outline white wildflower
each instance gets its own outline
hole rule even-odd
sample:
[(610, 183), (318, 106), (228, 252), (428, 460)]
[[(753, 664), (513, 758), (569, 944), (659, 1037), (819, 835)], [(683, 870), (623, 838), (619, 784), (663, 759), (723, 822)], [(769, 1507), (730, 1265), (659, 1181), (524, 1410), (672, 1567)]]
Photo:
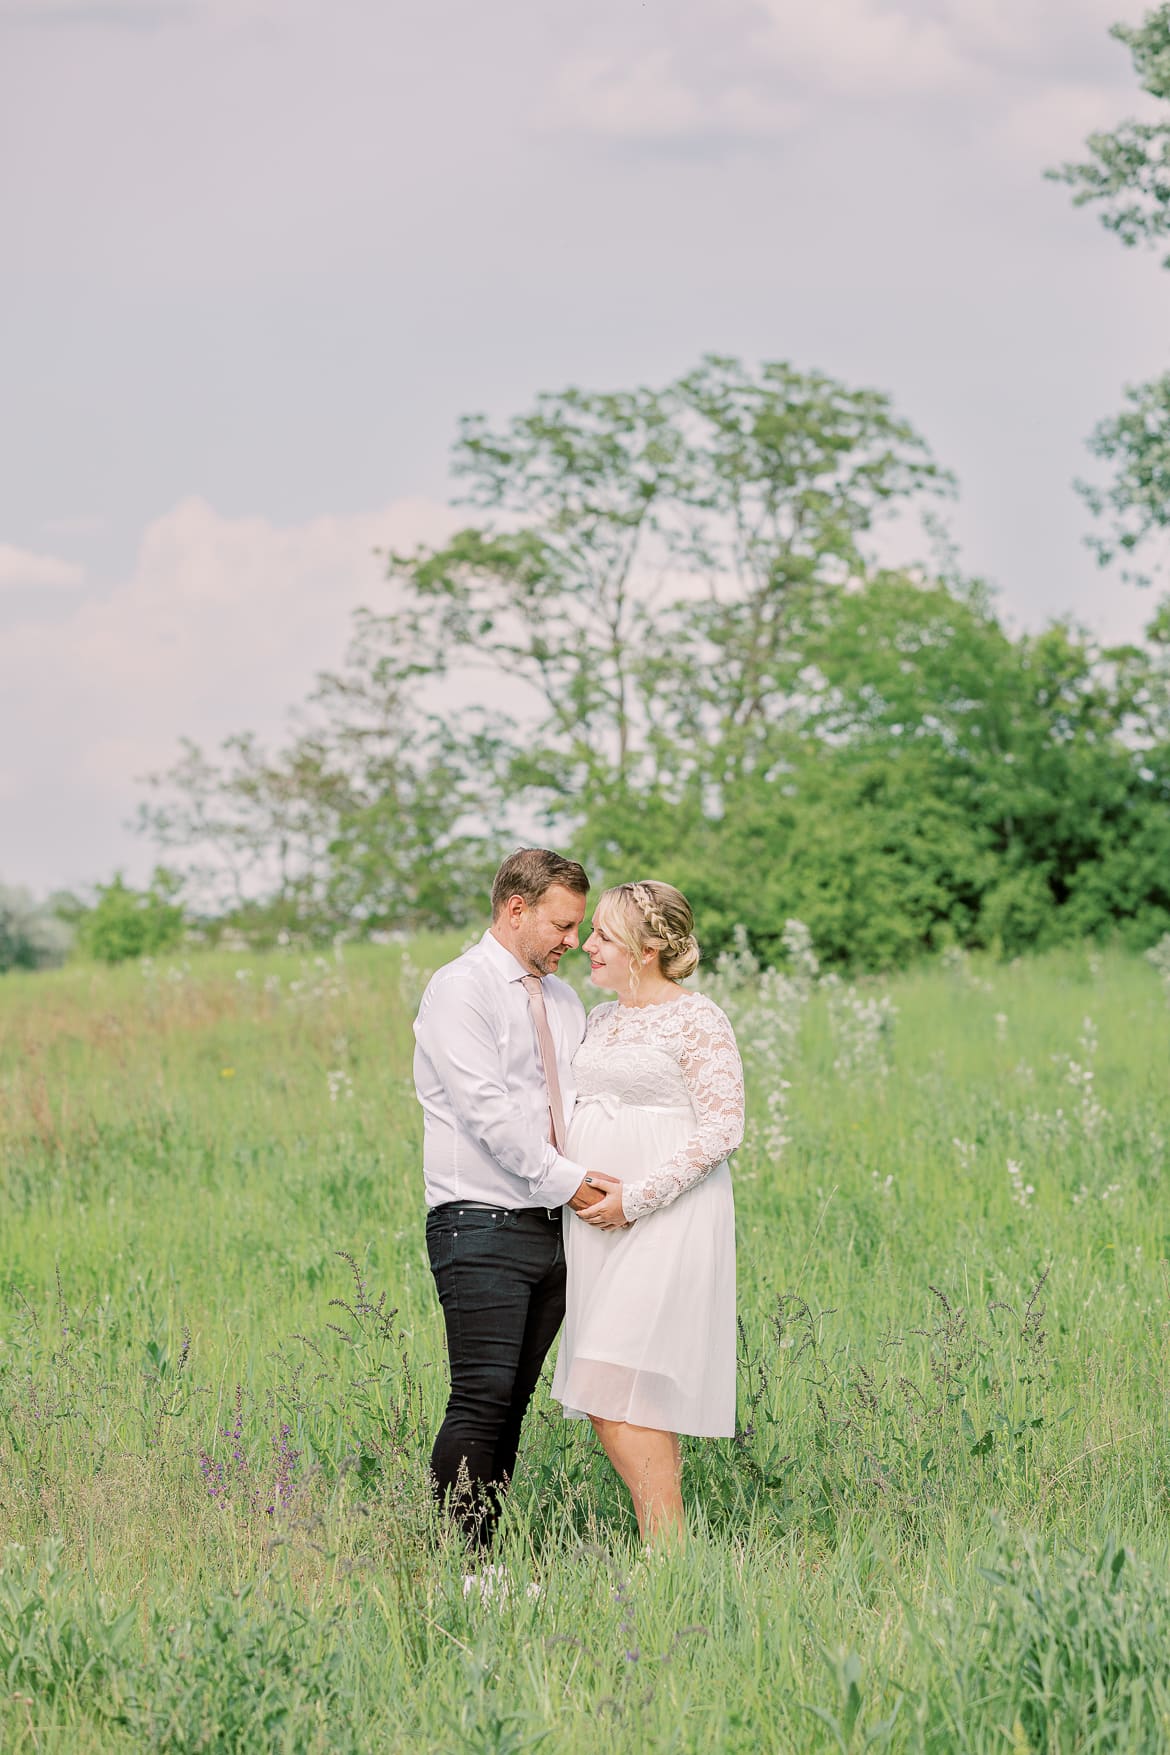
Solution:
[(1146, 959), (1160, 976), (1167, 999), (1170, 1003), (1170, 932), (1164, 934), (1157, 944), (1145, 953)]
[(327, 1073), (329, 1099), (332, 1104), (351, 1099), (354, 1093), (353, 1085), (348, 1073), (343, 1069), (336, 1069)]
[(897, 1010), (889, 995), (865, 994), (853, 986), (841, 985), (830, 991), (829, 1013), (836, 1051), (834, 1070), (843, 1078), (871, 1076), (885, 1077), (889, 1069), (889, 1056)]

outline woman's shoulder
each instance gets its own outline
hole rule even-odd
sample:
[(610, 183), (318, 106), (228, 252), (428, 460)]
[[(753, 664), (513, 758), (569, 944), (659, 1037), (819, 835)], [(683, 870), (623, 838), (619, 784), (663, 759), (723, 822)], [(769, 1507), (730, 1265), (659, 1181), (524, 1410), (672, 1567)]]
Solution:
[(734, 1029), (728, 1016), (718, 1004), (707, 995), (695, 990), (690, 990), (688, 996), (689, 1002), (686, 1006), (680, 1005), (676, 1009), (685, 1016), (693, 1028), (698, 1028), (707, 1034), (724, 1036), (734, 1040)]

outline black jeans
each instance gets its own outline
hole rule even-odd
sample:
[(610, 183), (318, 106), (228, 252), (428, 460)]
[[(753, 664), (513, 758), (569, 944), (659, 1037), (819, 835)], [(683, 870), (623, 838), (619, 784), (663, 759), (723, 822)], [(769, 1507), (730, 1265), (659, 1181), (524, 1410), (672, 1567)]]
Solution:
[(501, 1495), (513, 1473), (523, 1418), (545, 1358), (565, 1313), (565, 1265), (560, 1210), (481, 1208), (454, 1201), (432, 1209), (425, 1223), (429, 1257), (445, 1319), (452, 1387), (446, 1414), (433, 1448), (431, 1465), (437, 1493), (475, 1547), (489, 1546), (498, 1517)]

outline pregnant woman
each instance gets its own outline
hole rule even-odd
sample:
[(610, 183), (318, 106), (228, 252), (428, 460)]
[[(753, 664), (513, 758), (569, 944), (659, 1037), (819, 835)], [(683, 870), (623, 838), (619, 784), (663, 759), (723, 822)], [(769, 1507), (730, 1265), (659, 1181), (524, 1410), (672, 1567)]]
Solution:
[(571, 1157), (620, 1177), (622, 1184), (579, 1215), (566, 1212), (567, 1310), (552, 1392), (570, 1418), (589, 1417), (610, 1460), (631, 1493), (643, 1542), (684, 1534), (679, 1435), (732, 1436), (735, 1423), (735, 1283), (734, 1206), (727, 1156), (741, 1142), (745, 1117), (742, 1067), (731, 1024), (715, 1003), (679, 986), (700, 960), (691, 908), (677, 888), (645, 880), (606, 891), (599, 900), (586, 946), (595, 985), (613, 991), (617, 999), (594, 1009), (573, 1064), (579, 1092), (567, 1142)]

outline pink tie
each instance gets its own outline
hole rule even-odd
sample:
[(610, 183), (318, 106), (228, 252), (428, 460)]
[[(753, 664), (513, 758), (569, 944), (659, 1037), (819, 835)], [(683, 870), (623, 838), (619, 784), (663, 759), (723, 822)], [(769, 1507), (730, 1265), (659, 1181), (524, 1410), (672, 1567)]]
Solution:
[(565, 1131), (562, 1099), (554, 1047), (548, 1022), (545, 998), (541, 978), (534, 975), (522, 976), (522, 984), (527, 992), (535, 1025), (538, 1046), (545, 1077), (549, 1102), (550, 1124), (550, 1139), (563, 1155), (565, 1148)]

